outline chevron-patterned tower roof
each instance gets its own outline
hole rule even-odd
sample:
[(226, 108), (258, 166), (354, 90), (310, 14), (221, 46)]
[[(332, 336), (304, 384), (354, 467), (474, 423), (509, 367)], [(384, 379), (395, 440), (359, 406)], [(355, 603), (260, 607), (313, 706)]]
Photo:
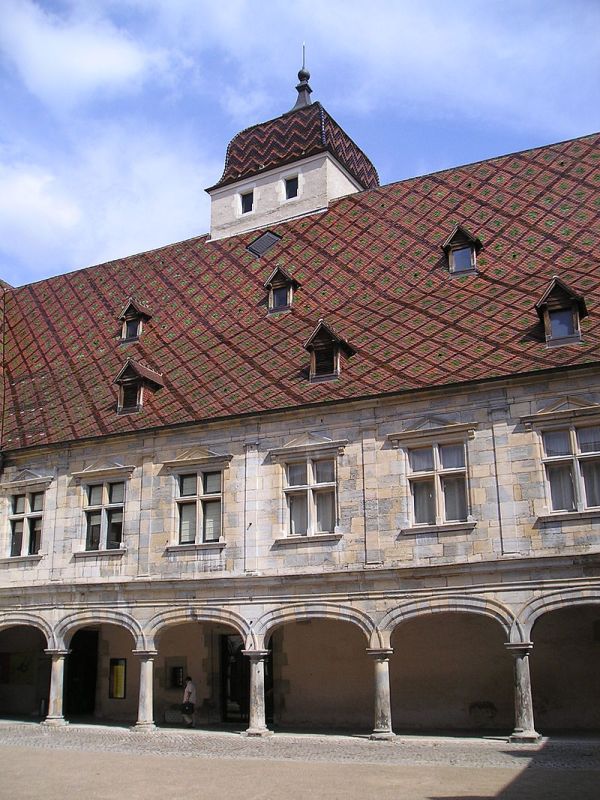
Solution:
[(320, 103), (316, 102), (292, 110), (276, 118), (241, 131), (230, 142), (227, 149), (224, 172), (219, 182), (211, 187), (209, 191), (322, 152), (329, 152), (359, 183), (364, 189), (374, 189), (380, 185), (377, 171), (367, 156), (327, 112)]

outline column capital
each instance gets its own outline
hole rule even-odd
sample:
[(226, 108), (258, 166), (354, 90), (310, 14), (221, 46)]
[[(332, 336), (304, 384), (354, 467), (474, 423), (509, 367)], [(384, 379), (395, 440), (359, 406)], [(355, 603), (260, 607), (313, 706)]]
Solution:
[(370, 656), (377, 659), (382, 658), (389, 658), (393, 653), (393, 648), (367, 648), (366, 652)]
[(505, 644), (506, 649), (515, 657), (522, 657), (528, 655), (532, 651), (533, 647), (533, 642), (520, 642), (512, 643), (510, 642)]
[(71, 649), (55, 648), (49, 648), (44, 650), (44, 653), (51, 656), (66, 656), (71, 653)]
[(253, 660), (261, 660), (266, 658), (269, 654), (270, 650), (242, 650), (241, 652), (248, 657)]
[(141, 658), (149, 658), (147, 659), (155, 658), (158, 654), (158, 650), (132, 650), (132, 654), (137, 656)]

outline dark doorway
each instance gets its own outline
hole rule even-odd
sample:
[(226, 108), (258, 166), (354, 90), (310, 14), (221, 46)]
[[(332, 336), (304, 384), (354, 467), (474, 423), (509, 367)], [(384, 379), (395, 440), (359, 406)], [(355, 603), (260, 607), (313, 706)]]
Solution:
[[(250, 659), (243, 654), (244, 644), (242, 637), (236, 634), (221, 635), (221, 686), (222, 718), (224, 722), (240, 723), (249, 721), (250, 676)], [(272, 711), (273, 705), (272, 652), (269, 645), (269, 655), (265, 663), (265, 693), (266, 715), (268, 722), (272, 721)]]
[(76, 632), (71, 640), (70, 653), (66, 661), (65, 684), (65, 716), (88, 716), (94, 714), (97, 676), (98, 650), (98, 630), (83, 629)]

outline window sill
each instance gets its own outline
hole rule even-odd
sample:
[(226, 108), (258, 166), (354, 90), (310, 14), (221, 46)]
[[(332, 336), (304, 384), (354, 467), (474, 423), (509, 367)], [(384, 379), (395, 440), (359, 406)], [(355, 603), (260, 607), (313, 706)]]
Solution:
[(405, 528), (400, 531), (400, 535), (414, 535), (422, 533), (443, 533), (470, 532), (476, 527), (477, 523), (475, 520), (462, 522), (450, 523), (438, 525), (424, 525)]
[(98, 557), (104, 558), (114, 556), (121, 557), (127, 553), (127, 549), (123, 547), (121, 548), (94, 550), (90, 550), (76, 551), (72, 553), (73, 557), (77, 559), (82, 559)]
[(582, 344), (582, 338), (580, 334), (576, 334), (572, 335), (558, 338), (546, 338), (546, 347), (549, 348), (557, 347), (567, 345), (578, 344)]
[(9, 566), (19, 564), (27, 565), (28, 564), (36, 564), (47, 554), (43, 553), (37, 553), (37, 554), (18, 556), (12, 556), (0, 558), (0, 564)]
[(590, 509), (582, 511), (556, 512), (537, 516), (537, 522), (544, 523), (567, 521), (572, 521), (590, 519), (600, 517), (600, 508), (594, 510)]
[(220, 540), (207, 542), (169, 545), (165, 548), (165, 553), (174, 553), (202, 551), (221, 550), (226, 547), (226, 542), (222, 539)]
[(450, 269), (449, 272), (449, 276), (452, 278), (458, 278), (464, 276), (471, 276), (478, 275), (478, 271), (477, 268), (472, 268), (459, 271)]
[(339, 541), (342, 537), (341, 533), (330, 532), (326, 533), (303, 535), (289, 535), (275, 539), (274, 545), (278, 546), (299, 545), (316, 543), (333, 542)]

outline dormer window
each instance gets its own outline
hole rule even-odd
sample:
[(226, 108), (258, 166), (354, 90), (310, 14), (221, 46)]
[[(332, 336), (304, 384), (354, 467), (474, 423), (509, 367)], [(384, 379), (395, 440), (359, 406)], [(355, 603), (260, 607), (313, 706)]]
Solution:
[(294, 292), (301, 285), (285, 271), (281, 267), (277, 267), (267, 280), (264, 285), (268, 292), (268, 307), (269, 313), (274, 313), (288, 310), (292, 307)]
[(141, 383), (137, 382), (127, 384), (122, 384), (120, 392), (120, 405), (121, 411), (125, 412), (138, 411), (142, 404), (142, 393), (143, 389)]
[(297, 197), (299, 192), (299, 179), (297, 175), (285, 179), (285, 195), (286, 201)]
[(581, 340), (580, 320), (587, 316), (587, 309), (583, 297), (577, 294), (555, 275), (550, 284), (535, 307), (539, 317), (544, 326), (545, 339), (548, 346), (555, 346), (563, 344), (576, 343)]
[(311, 381), (317, 381), (335, 378), (340, 374), (341, 366), (341, 355), (351, 357), (356, 351), (349, 343), (337, 335), (323, 320), (319, 320), (317, 327), (304, 346), (310, 354), (310, 359), (309, 377)]
[(448, 260), (448, 266), (450, 274), (463, 274), (476, 271), (476, 261), (477, 255), (482, 248), (482, 244), (480, 240), (472, 235), (461, 225), (456, 225), (454, 230), (441, 246), (444, 251)]
[(120, 315), (119, 319), (122, 324), (121, 331), (121, 341), (136, 341), (140, 336), (142, 332), (144, 322), (150, 319), (151, 315), (146, 307), (134, 298), (130, 297), (127, 302)]
[(143, 405), (145, 387), (155, 391), (164, 386), (164, 382), (161, 374), (142, 364), (128, 358), (126, 363), (117, 376), (114, 382), (119, 386), (119, 393), (117, 409), (117, 413), (131, 413), (140, 411)]
[(241, 207), (241, 213), (246, 214), (252, 212), (253, 208), (254, 200), (253, 189), (249, 192), (245, 192), (240, 195)]

